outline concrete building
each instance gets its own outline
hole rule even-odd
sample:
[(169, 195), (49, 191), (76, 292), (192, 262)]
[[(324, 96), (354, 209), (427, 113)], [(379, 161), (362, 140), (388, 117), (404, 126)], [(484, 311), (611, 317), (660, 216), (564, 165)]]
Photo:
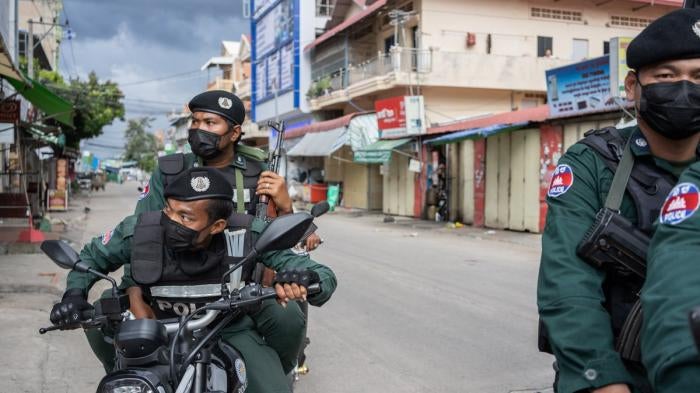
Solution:
[[(598, 58), (610, 52), (612, 37), (632, 37), (654, 19), (681, 5), (682, 1), (615, 0), (597, 3), (576, 1), (518, 0), (489, 1), (471, 0), (338, 0), (323, 33), (303, 47), (310, 56), (312, 82), (307, 93), (308, 104), (317, 119), (332, 119), (355, 112), (376, 109), (379, 116), (386, 107), (379, 107), (378, 103), (404, 96), (421, 96), (423, 100), (422, 130), (415, 133), (383, 133), (382, 138), (409, 138), (393, 150), (382, 171), (385, 188), (413, 183), (413, 190), (384, 193), (384, 211), (388, 214), (400, 214), (445, 219), (464, 219), (470, 209), (458, 206), (463, 186), (456, 170), (474, 165), (474, 154), (482, 154), (490, 180), (494, 175), (502, 184), (510, 184), (511, 175), (495, 169), (499, 167), (525, 170), (514, 155), (522, 153), (529, 157), (540, 148), (539, 131), (508, 134), (508, 122), (487, 125), (497, 129), (490, 144), (479, 147), (457, 147), (450, 143), (424, 143), (441, 132), (465, 131), (462, 125), (505, 112), (523, 111), (526, 123), (543, 119), (540, 107), (547, 102), (546, 71), (588, 59)], [(539, 225), (530, 218), (517, 218), (521, 212), (505, 215), (507, 205), (519, 203), (505, 199), (494, 208), (493, 201), (498, 188), (492, 179), (485, 188), (488, 216), (483, 223), (488, 226), (536, 230)], [(511, 218), (522, 223), (518, 225), (503, 224)]]

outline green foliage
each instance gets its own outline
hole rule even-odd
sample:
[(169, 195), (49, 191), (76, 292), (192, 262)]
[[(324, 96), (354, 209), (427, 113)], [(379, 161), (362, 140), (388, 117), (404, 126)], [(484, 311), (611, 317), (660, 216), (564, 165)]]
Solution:
[(66, 127), (62, 130), (66, 137), (66, 146), (77, 148), (81, 139), (93, 138), (102, 134), (103, 127), (112, 124), (115, 119), (124, 120), (125, 109), (122, 100), (124, 96), (116, 83), (110, 81), (100, 82), (94, 72), (89, 73), (87, 80), (71, 79), (67, 82), (55, 71), (39, 70), (36, 74), (39, 82), (45, 85), (56, 94), (73, 104), (75, 111), (74, 123), (75, 129)]
[(151, 122), (155, 119), (147, 117), (140, 117), (142, 118), (129, 119), (127, 127), (125, 131), (125, 137), (127, 141), (125, 147), (124, 159), (128, 161), (130, 160), (137, 161), (138, 167), (147, 172), (151, 172), (155, 169), (157, 158), (157, 151), (162, 148), (159, 144), (155, 136), (147, 131), (151, 126)]
[(331, 79), (328, 75), (312, 83), (306, 95), (308, 99), (316, 98), (324, 95), (328, 93), (331, 89)]

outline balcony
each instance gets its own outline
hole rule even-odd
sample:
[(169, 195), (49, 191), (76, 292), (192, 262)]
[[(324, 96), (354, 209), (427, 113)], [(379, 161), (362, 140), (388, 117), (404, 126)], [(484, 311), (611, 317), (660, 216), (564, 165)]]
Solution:
[(318, 110), (358, 97), (402, 86), (415, 85), (435, 87), (448, 87), (546, 92), (545, 70), (569, 64), (572, 60), (540, 57), (476, 54), (461, 52), (445, 52), (437, 50), (420, 50), (394, 47), (389, 54), (380, 54), (376, 57), (363, 63), (351, 66), (346, 70), (340, 70), (316, 81), (307, 95), (312, 110)]
[(235, 92), (238, 97), (243, 101), (248, 100), (251, 98), (251, 80), (252, 79), (248, 78), (236, 83), (236, 87)]
[(208, 83), (207, 88), (207, 90), (224, 90), (230, 92), (234, 91), (233, 90), (234, 85), (233, 80), (225, 79), (218, 77), (216, 79)]

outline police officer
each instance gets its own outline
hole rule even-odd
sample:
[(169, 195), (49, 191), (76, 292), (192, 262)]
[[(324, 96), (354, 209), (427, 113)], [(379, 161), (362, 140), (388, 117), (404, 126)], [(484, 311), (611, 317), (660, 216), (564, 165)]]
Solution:
[(627, 266), (617, 263), (604, 263), (619, 257), (614, 249), (604, 249), (604, 243), (591, 244), (587, 241), (598, 232), (590, 229), (608, 230), (606, 223), (596, 222), (597, 213), (606, 213), (626, 229), (617, 228), (617, 235), (637, 237), (650, 236), (664, 199), (682, 171), (697, 160), (700, 93), (695, 84), (700, 76), (700, 10), (681, 9), (659, 18), (642, 31), (630, 44), (627, 51), (627, 62), (632, 70), (625, 79), (627, 99), (634, 101), (638, 126), (619, 130), (612, 128), (589, 132), (585, 138), (571, 147), (560, 160), (548, 192), (548, 215), (542, 242), (542, 253), (538, 287), (538, 306), (540, 317), (540, 349), (555, 354), (558, 373), (554, 388), (561, 393), (586, 391), (601, 392), (650, 392), (645, 371), (638, 358), (626, 356), (621, 350), (623, 342), (638, 342), (638, 338), (625, 336), (625, 324), (638, 302), (637, 296), (644, 280)]
[[(130, 293), (131, 307), (151, 308), (156, 318), (170, 318), (188, 314), (195, 308), (220, 297), (220, 292), (212, 290), (220, 285), (222, 274), (243, 257), (252, 246), (252, 233), (262, 231), (266, 223), (248, 215), (232, 215), (232, 188), (221, 172), (214, 168), (202, 167), (188, 169), (170, 181), (164, 191), (166, 206), (162, 212), (148, 212), (126, 218), (112, 231), (91, 241), (81, 252), (81, 260), (101, 272), (111, 272), (125, 265), (125, 275), (121, 287), (140, 287), (144, 296)], [(222, 337), (239, 350), (247, 364), (249, 386), (247, 392), (289, 391), (288, 382), (278, 351), (271, 348), (264, 339), (264, 330), (270, 329), (268, 316), (257, 310), (234, 322), (222, 332)], [(335, 276), (330, 269), (314, 262), (307, 256), (301, 256), (288, 250), (264, 254), (262, 262), (277, 271), (279, 277), (291, 269), (302, 270), (321, 284), (321, 292), (308, 298), (311, 304), (320, 306), (329, 299), (336, 286)], [(91, 306), (86, 301), (87, 292), (96, 280), (89, 274), (71, 272), (68, 277), (66, 291), (61, 302), (53, 307), (50, 318), (54, 324), (77, 322), (70, 318)], [(99, 336), (99, 332), (91, 331), (90, 344), (108, 371), (113, 367), (114, 349)], [(306, 291), (302, 284), (291, 280), (275, 284), (280, 303), (305, 298)], [(239, 277), (242, 282), (250, 281), (253, 266), (244, 266)], [(245, 245), (244, 249), (232, 256), (228, 248), (231, 241)], [(229, 234), (241, 233), (241, 228), (249, 228), (244, 238), (232, 239)], [(297, 310), (297, 318), (303, 323), (303, 315)], [(298, 343), (303, 335), (289, 339)], [(187, 297), (192, 293), (197, 293), (197, 298)]]
[[(700, 355), (693, 343), (688, 324), (688, 314), (691, 309), (700, 306), (700, 266), (697, 259), (700, 254), (700, 214), (697, 210), (700, 199), (700, 163), (696, 163), (683, 173), (678, 184), (669, 194), (663, 206), (658, 225), (650, 246), (647, 279), (642, 292), (642, 302), (644, 313), (644, 330), (642, 336), (643, 357), (654, 392), (693, 392), (700, 390)], [(700, 95), (700, 77), (692, 87)], [(696, 64), (697, 72), (700, 73), (700, 64)], [(700, 129), (700, 124), (694, 124), (695, 129)], [(696, 116), (700, 116), (700, 110), (696, 110)]]

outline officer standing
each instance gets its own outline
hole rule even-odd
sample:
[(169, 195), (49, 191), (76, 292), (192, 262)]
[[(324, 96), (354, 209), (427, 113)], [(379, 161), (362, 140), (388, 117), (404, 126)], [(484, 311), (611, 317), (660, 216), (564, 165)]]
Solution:
[[(624, 343), (638, 343), (638, 331), (630, 336), (628, 318), (639, 305), (637, 296), (643, 284), (644, 249), (620, 250), (648, 240), (665, 198), (684, 169), (697, 160), (700, 93), (695, 85), (700, 77), (700, 10), (680, 9), (659, 18), (642, 31), (628, 46), (627, 63), (632, 70), (625, 79), (626, 97), (634, 102), (639, 126), (623, 129), (611, 128), (589, 132), (585, 138), (571, 147), (560, 160), (548, 192), (548, 215), (542, 242), (542, 252), (538, 286), (538, 306), (540, 317), (540, 350), (555, 354), (558, 373), (554, 388), (561, 393), (586, 391), (601, 392), (651, 392), (640, 358), (626, 351)], [(604, 231), (613, 237), (624, 240), (610, 248), (608, 243), (594, 241)]]
[[(232, 188), (220, 171), (211, 167), (190, 168), (170, 181), (163, 192), (167, 200), (164, 212), (148, 212), (126, 218), (112, 231), (91, 241), (81, 252), (81, 260), (96, 270), (106, 273), (125, 265), (125, 274), (121, 287), (140, 287), (145, 295), (130, 293), (131, 308), (152, 308), (157, 319), (185, 316), (195, 309), (221, 297), (220, 286), (222, 274), (246, 255), (229, 256), (227, 251), (228, 233), (240, 232), (240, 228), (252, 228), (252, 232), (260, 232), (266, 224), (250, 215), (232, 215)], [(223, 330), (222, 337), (239, 350), (246, 362), (249, 392), (289, 392), (288, 380), (278, 353), (266, 343), (259, 331), (262, 325), (260, 311), (253, 310)], [(307, 256), (299, 256), (289, 250), (265, 253), (261, 262), (278, 272), (275, 288), (281, 303), (306, 297), (306, 285), (320, 282), (321, 292), (307, 298), (310, 304), (320, 306), (329, 299), (336, 286), (335, 276), (330, 269), (313, 261)], [(61, 302), (53, 307), (49, 318), (56, 324), (72, 324), (79, 321), (72, 319), (82, 311), (92, 307), (86, 302), (87, 293), (96, 280), (94, 276), (73, 271), (68, 276), (67, 289)], [(114, 347), (105, 343), (99, 332), (91, 331), (90, 343), (107, 370), (111, 371), (114, 359)], [(241, 268), (240, 282), (250, 282), (253, 266), (248, 265)], [(249, 232), (240, 242), (251, 248), (252, 238)]]

